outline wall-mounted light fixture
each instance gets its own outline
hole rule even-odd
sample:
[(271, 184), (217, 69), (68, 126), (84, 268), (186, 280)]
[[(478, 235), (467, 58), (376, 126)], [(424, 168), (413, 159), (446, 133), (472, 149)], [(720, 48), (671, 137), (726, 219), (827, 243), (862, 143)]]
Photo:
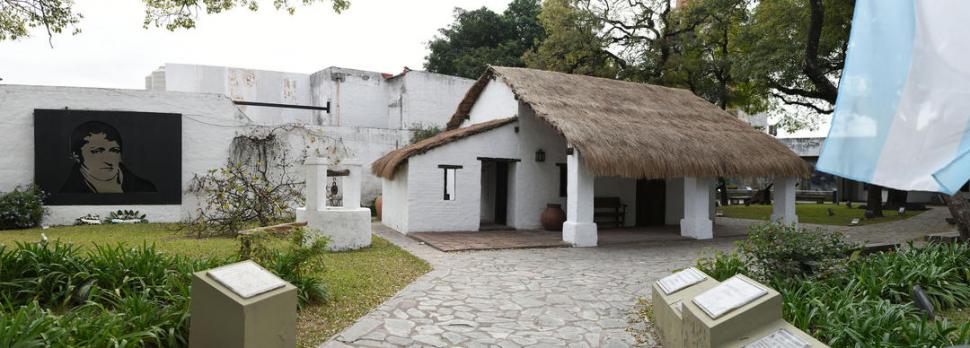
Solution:
[(536, 162), (544, 162), (545, 160), (546, 155), (544, 151), (545, 150), (540, 149), (538, 150), (537, 150), (535, 154), (535, 158)]

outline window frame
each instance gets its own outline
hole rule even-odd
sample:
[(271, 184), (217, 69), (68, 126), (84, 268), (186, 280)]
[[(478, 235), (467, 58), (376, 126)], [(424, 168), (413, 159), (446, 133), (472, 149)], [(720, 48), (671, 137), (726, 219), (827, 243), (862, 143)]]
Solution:
[(438, 166), (439, 169), (443, 169), (443, 186), (442, 197), (444, 201), (457, 201), (457, 196), (456, 192), (451, 192), (449, 195), (449, 183), (448, 176), (449, 170), (453, 171), (452, 180), (453, 191), (457, 191), (457, 174), (458, 170), (464, 167), (460, 165), (445, 165), (443, 164)]

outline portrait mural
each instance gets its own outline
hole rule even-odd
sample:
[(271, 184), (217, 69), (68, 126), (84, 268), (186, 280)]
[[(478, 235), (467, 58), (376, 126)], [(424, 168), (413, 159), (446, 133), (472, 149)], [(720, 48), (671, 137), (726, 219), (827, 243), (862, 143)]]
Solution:
[(35, 167), (35, 183), (48, 195), (45, 202), (50, 205), (166, 204), (181, 204), (181, 114), (104, 111), (56, 110), (34, 110)]

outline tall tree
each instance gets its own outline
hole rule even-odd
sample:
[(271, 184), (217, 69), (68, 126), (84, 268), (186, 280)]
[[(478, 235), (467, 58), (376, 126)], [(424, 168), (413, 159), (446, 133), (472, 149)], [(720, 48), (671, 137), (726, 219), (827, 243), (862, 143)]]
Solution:
[[(0, 41), (15, 40), (29, 36), (31, 28), (43, 28), (51, 39), (56, 34), (69, 31), (75, 34), (81, 31), (77, 25), (84, 16), (75, 10), (73, 0), (0, 0)], [(146, 28), (152, 25), (170, 30), (193, 28), (200, 13), (216, 14), (235, 8), (246, 8), (255, 11), (259, 8), (260, 0), (143, 0), (146, 6), (144, 24)], [(334, 11), (339, 12), (350, 7), (350, 0), (301, 0), (301, 4), (308, 5), (319, 2), (331, 2)], [(297, 8), (288, 0), (273, 0), (273, 6), (277, 9), (283, 9), (292, 14)]]
[(810, 117), (831, 113), (836, 100), (838, 83), (844, 66), (855, 0), (773, 0), (758, 2), (754, 8), (752, 18), (745, 26), (743, 34), (747, 59), (742, 62), (744, 76), (782, 103), (807, 108), (813, 111)]
[(527, 66), (532, 68), (603, 77), (616, 78), (620, 69), (625, 63), (622, 59), (606, 50), (609, 44), (608, 38), (602, 35), (603, 22), (589, 13), (575, 8), (573, 0), (545, 0), (542, 5), (542, 9), (539, 19), (547, 35), (544, 41), (532, 51), (526, 53), (524, 59)]
[(538, 20), (540, 8), (539, 0), (513, 0), (501, 15), (485, 7), (469, 11), (460, 8), (455, 10), (455, 21), (447, 27), (439, 30), (439, 34), (429, 44), (430, 54), (426, 56), (425, 69), (432, 72), (471, 78), (478, 78), (488, 65), (525, 66), (522, 55), (543, 40), (545, 33)]

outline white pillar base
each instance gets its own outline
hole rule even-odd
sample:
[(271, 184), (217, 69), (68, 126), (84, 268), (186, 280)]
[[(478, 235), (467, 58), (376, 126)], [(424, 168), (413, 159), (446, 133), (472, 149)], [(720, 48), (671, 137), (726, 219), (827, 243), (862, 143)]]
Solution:
[(792, 177), (776, 177), (774, 187), (772, 207), (771, 221), (787, 225), (791, 225), (799, 223), (796, 211), (796, 183), (797, 179)]
[(798, 224), (798, 218), (797, 216), (781, 214), (781, 215), (776, 214), (772, 214), (770, 218), (772, 222), (777, 222), (786, 225)]
[(571, 244), (576, 247), (593, 247), (597, 246), (598, 236), (598, 231), (595, 223), (581, 223), (566, 221), (563, 225), (563, 240)]
[(713, 222), (709, 219), (700, 219), (696, 218), (690, 219), (685, 218), (680, 220), (680, 225), (681, 235), (685, 237), (701, 240), (713, 239)]

